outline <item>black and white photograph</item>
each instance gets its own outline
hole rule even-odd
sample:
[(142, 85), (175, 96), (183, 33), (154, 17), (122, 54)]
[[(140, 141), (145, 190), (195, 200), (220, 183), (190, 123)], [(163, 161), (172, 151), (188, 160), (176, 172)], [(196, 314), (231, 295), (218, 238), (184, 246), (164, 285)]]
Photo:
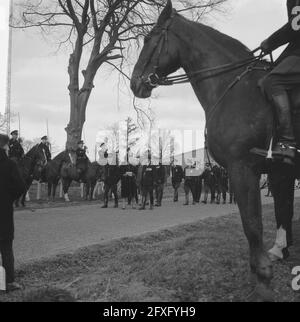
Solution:
[(80, 303), (93, 302), (96, 320), (199, 319), (203, 303), (238, 302), (300, 302), (300, 0), (0, 0), (0, 310), (9, 302), (73, 302)]

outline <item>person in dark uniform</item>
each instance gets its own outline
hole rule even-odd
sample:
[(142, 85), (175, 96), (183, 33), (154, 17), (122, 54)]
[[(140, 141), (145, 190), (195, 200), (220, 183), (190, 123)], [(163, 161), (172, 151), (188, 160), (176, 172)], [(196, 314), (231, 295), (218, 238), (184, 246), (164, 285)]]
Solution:
[(153, 166), (151, 164), (151, 160), (148, 160), (148, 165), (144, 165), (142, 169), (142, 173), (141, 180), (140, 185), (141, 183), (142, 197), (142, 204), (139, 210), (145, 210), (147, 199), (148, 193), (150, 197), (150, 210), (153, 210), (154, 200), (153, 190), (154, 190), (155, 170)]
[(87, 169), (88, 163), (88, 158), (86, 154), (86, 152), (87, 148), (84, 145), (84, 140), (83, 142), (82, 140), (78, 142), (78, 147), (76, 151), (76, 167), (79, 174), (80, 175), (82, 175), (85, 171)]
[(184, 205), (186, 206), (189, 205), (189, 194), (191, 191), (193, 200), (193, 205), (197, 204), (196, 203), (196, 193), (195, 178), (196, 178), (193, 174), (194, 169), (195, 171), (195, 165), (190, 165), (186, 167), (184, 171), (184, 185), (185, 197), (185, 201)]
[(9, 141), (9, 158), (14, 161), (17, 162), (19, 162), (24, 156), (24, 150), (20, 142), (19, 135), (18, 131), (16, 130), (12, 132), (11, 133), (11, 138)]
[(128, 205), (132, 205), (133, 210), (135, 207), (134, 202), (135, 200), (137, 204), (138, 203), (137, 196), (137, 185), (136, 181), (137, 175), (137, 167), (132, 164), (129, 155), (130, 149), (129, 151), (128, 149), (125, 163), (120, 166), (121, 186), (121, 197), (123, 200), (123, 204), (122, 209), (126, 209), (126, 198), (127, 200)]
[(262, 80), (260, 84), (267, 97), (273, 105), (277, 118), (279, 124), (278, 141), (273, 151), (278, 153), (284, 157), (284, 162), (293, 163), (296, 151), (296, 142), (292, 123), (291, 104), (289, 98), (288, 91), (300, 85), (300, 0), (287, 0), (288, 18), (288, 22), (280, 29), (272, 35), (261, 44), (261, 48), (264, 53), (268, 54), (285, 44), (289, 44), (276, 63), (276, 67)]
[(43, 150), (46, 157), (47, 162), (51, 161), (52, 158), (50, 150), (50, 144), (48, 140), (48, 137), (47, 136), (43, 136), (41, 139), (41, 143), (39, 144), (39, 148)]
[(114, 202), (115, 200), (114, 208), (118, 208), (118, 181), (119, 183), (121, 177), (120, 174), (120, 169), (118, 165), (114, 165), (106, 164), (104, 167), (104, 204), (101, 208), (108, 208), (108, 204), (110, 191), (114, 196)]
[(174, 189), (174, 196), (173, 200), (174, 202), (178, 202), (178, 190), (184, 177), (184, 172), (182, 166), (178, 165), (174, 165), (171, 167), (172, 185)]
[(9, 140), (8, 136), (0, 134), (0, 208), (0, 252), (2, 259), (2, 266), (4, 267), (6, 274), (6, 290), (9, 291), (15, 290), (21, 287), (15, 283), (14, 274), (14, 259), (13, 250), (14, 230), (13, 207), (14, 201), (20, 198), (22, 194), (24, 194), (26, 190), (25, 184), (21, 176), (15, 163), (8, 158)]
[(160, 161), (158, 165), (155, 168), (155, 175), (154, 182), (155, 196), (156, 202), (155, 206), (157, 207), (161, 207), (162, 203), (164, 188), (166, 177), (166, 170), (161, 161)]

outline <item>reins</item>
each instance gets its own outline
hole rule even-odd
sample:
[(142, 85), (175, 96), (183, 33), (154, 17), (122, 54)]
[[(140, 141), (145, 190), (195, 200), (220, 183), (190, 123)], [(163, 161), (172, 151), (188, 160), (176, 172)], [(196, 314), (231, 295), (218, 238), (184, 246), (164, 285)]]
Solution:
[(190, 73), (177, 75), (158, 79), (157, 85), (164, 86), (169, 86), (177, 84), (182, 84), (190, 82), (191, 78), (206, 73), (216, 72), (215, 73), (207, 75), (197, 78), (198, 81), (202, 81), (207, 79), (216, 77), (224, 74), (241, 68), (257, 61), (260, 60), (260, 57), (254, 57), (247, 59), (235, 63), (231, 63), (218, 66), (210, 68), (207, 68), (196, 71)]

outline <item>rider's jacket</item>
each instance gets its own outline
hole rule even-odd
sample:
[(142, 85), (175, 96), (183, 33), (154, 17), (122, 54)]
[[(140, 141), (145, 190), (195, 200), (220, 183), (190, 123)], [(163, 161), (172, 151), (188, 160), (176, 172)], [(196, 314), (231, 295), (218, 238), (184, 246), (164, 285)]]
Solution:
[(270, 50), (272, 51), (285, 44), (289, 44), (286, 49), (280, 57), (279, 60), (281, 60), (289, 56), (300, 56), (300, 0), (287, 0), (288, 19), (289, 19), (288, 23), (286, 24), (267, 39), (267, 42)]
[(9, 145), (9, 159), (14, 158), (18, 160), (20, 160), (24, 155), (24, 151), (22, 146), (19, 140), (11, 139), (10, 138)]

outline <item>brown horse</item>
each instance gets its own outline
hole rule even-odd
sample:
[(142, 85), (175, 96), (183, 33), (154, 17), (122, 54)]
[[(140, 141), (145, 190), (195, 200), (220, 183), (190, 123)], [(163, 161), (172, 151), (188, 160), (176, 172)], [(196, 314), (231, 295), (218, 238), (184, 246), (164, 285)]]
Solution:
[(25, 202), (27, 193), (34, 179), (35, 180), (40, 180), (43, 168), (44, 168), (47, 162), (46, 157), (43, 151), (38, 144), (31, 148), (19, 162), (17, 162), (17, 165), (24, 181), (26, 186), (26, 191), (19, 200), (15, 202), (16, 207), (19, 207), (19, 201), (24, 208), (25, 206)]
[[(159, 84), (168, 84), (167, 79), (172, 80), (169, 75), (179, 69), (183, 68), (205, 112), (207, 121), (207, 138), (209, 151), (217, 162), (227, 169), (238, 204), (245, 233), (248, 240), (250, 251), (250, 266), (252, 274), (255, 278), (256, 286), (249, 300), (270, 301), (274, 299), (274, 295), (270, 285), (273, 275), (272, 264), (270, 258), (263, 245), (263, 232), (261, 202), (259, 182), (265, 160), (258, 156), (253, 155), (250, 151), (254, 148), (266, 149), (270, 144), (274, 126), (274, 118), (271, 106), (261, 92), (258, 86), (258, 81), (265, 75), (266, 62), (257, 61), (254, 69), (245, 71), (245, 67), (239, 66), (235, 63), (248, 61), (254, 64), (254, 56), (245, 46), (238, 41), (207, 26), (187, 20), (173, 9), (171, 0), (169, 0), (159, 18), (157, 23), (145, 40), (144, 46), (133, 72), (131, 83), (132, 90), (138, 98), (150, 98), (153, 89)], [(279, 232), (276, 245), (281, 242), (286, 253), (288, 248), (292, 243), (291, 229), (292, 225), (295, 172), (293, 168), (283, 169), (283, 165), (272, 162), (270, 180), (273, 186), (276, 219)], [(220, 72), (222, 66), (229, 66), (236, 66), (226, 72)], [(300, 132), (296, 130), (296, 135), (300, 143)], [(243, 72), (243, 78), (238, 77)]]
[(103, 171), (103, 167), (102, 167), (96, 162), (91, 163), (88, 159), (86, 162), (78, 162), (75, 167), (76, 161), (72, 163), (69, 151), (64, 151), (59, 154), (51, 161), (47, 164), (46, 168), (44, 181), (48, 183), (48, 199), (49, 201), (52, 194), (52, 200), (54, 201), (58, 184), (60, 179), (62, 182), (65, 202), (69, 202), (70, 201), (68, 193), (72, 181), (75, 181), (84, 183), (86, 187), (86, 193), (85, 198), (91, 200), (92, 200), (92, 196), (97, 181), (101, 179)]

